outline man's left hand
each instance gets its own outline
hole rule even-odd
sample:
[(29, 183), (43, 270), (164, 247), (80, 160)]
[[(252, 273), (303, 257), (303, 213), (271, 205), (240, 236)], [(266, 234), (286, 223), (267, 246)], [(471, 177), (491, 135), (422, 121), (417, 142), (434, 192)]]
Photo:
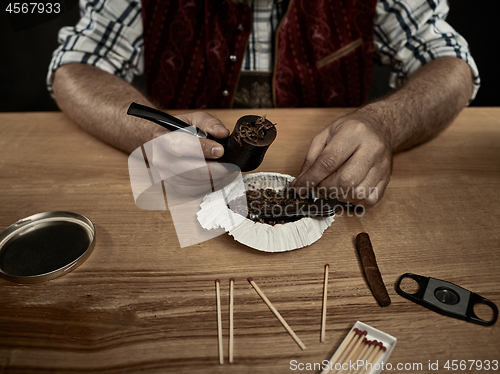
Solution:
[(392, 150), (388, 137), (377, 123), (365, 114), (355, 112), (335, 121), (313, 138), (299, 176), (292, 185), (297, 188), (320, 188), (320, 192), (325, 189), (329, 197), (336, 196), (339, 201), (348, 202), (358, 205), (373, 206), (380, 200), (390, 179), (392, 166)]

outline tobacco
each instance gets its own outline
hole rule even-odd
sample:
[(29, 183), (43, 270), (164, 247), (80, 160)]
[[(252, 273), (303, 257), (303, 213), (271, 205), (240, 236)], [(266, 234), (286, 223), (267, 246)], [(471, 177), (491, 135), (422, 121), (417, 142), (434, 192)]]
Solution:
[[(231, 203), (231, 209), (237, 213), (246, 216), (246, 212), (257, 214), (265, 210), (271, 210), (276, 207), (280, 207), (283, 209), (287, 206), (310, 202), (310, 197), (300, 198), (293, 189), (287, 188), (277, 191), (270, 188), (263, 189), (247, 190), (245, 196), (240, 196)], [(262, 223), (266, 223), (270, 225), (283, 224), (299, 219), (300, 218), (292, 218), (272, 220), (268, 220), (258, 219)]]
[(238, 144), (242, 145), (242, 139), (246, 139), (250, 142), (256, 144), (265, 137), (267, 131), (276, 125), (266, 121), (266, 116), (264, 115), (259, 118), (256, 122), (244, 122), (240, 125), (239, 132), (235, 135), (234, 139), (238, 142)]

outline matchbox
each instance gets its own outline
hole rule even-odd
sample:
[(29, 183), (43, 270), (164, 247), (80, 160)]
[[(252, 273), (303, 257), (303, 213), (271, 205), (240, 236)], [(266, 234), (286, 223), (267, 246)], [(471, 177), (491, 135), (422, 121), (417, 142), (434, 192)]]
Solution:
[[(386, 364), (396, 344), (397, 339), (390, 335), (357, 320), (332, 357), (330, 358), (328, 368), (322, 371), (322, 374), (333, 373), (342, 371), (341, 365), (347, 363), (349, 366), (349, 361), (359, 363), (356, 367), (355, 373), (379, 374), (383, 367), (382, 362)], [(367, 342), (375, 342), (382, 343), (385, 350), (381, 347)], [(366, 337), (367, 343), (363, 342)], [(347, 370), (351, 370), (352, 366)]]

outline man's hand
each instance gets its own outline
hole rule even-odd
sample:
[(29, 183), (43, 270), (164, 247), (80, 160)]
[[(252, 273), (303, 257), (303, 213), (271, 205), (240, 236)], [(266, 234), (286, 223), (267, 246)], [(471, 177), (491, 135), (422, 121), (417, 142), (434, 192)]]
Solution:
[[(166, 137), (160, 137), (168, 133), (165, 129), (149, 121), (126, 115), (130, 103), (134, 102), (153, 107), (155, 106), (137, 90), (122, 79), (105, 72), (93, 66), (82, 64), (68, 64), (60, 67), (55, 72), (53, 88), (58, 105), (73, 120), (84, 129), (98, 138), (128, 153), (132, 152), (139, 147), (153, 139), (153, 156), (148, 160), (159, 169), (161, 176), (167, 179), (181, 193), (195, 195), (211, 186), (209, 174), (213, 177), (214, 187), (221, 178), (229, 173), (228, 169), (216, 162), (208, 162), (209, 168), (207, 168), (205, 159), (216, 159), (222, 156), (224, 151), (222, 146), (213, 140), (199, 139), (191, 135), (174, 133)], [(184, 121), (219, 139), (227, 137), (229, 132), (218, 119), (203, 111), (178, 116)]]
[[(224, 154), (224, 148), (219, 143), (208, 139), (200, 139), (191, 135), (179, 132), (169, 132), (159, 127), (155, 134), (155, 138), (152, 142), (152, 163), (159, 171), (162, 179), (177, 192), (183, 195), (194, 196), (202, 193), (211, 192), (211, 188), (216, 188), (219, 182), (233, 171), (216, 162), (208, 162), (204, 159), (218, 159)], [(219, 139), (229, 136), (229, 131), (218, 119), (205, 112), (195, 112), (178, 116), (182, 120)]]
[(337, 188), (339, 200), (369, 206), (376, 204), (382, 196), (390, 178), (392, 159), (392, 153), (408, 149), (431, 139), (446, 128), (470, 100), (473, 88), (473, 80), (470, 67), (465, 61), (452, 57), (443, 57), (429, 62), (416, 71), (403, 86), (389, 95), (369, 104), (334, 122), (313, 139), (302, 170), (294, 185), (302, 188), (321, 187)]
[(382, 196), (390, 179), (392, 162), (392, 150), (388, 140), (384, 138), (383, 132), (371, 118), (366, 118), (361, 114), (355, 112), (347, 116), (339, 119), (331, 124), (316, 136), (312, 141), (299, 177), (294, 182), (293, 187), (318, 188), (329, 197), (336, 196), (339, 201), (350, 202), (357, 205), (372, 206), (376, 204)]

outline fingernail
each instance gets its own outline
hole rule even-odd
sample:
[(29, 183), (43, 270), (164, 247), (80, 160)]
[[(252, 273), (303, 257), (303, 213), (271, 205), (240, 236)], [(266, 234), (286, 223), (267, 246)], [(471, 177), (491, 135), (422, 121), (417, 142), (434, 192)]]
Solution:
[(218, 157), (222, 156), (223, 152), (223, 148), (220, 146), (215, 146), (211, 148), (211, 152), (214, 157)]

